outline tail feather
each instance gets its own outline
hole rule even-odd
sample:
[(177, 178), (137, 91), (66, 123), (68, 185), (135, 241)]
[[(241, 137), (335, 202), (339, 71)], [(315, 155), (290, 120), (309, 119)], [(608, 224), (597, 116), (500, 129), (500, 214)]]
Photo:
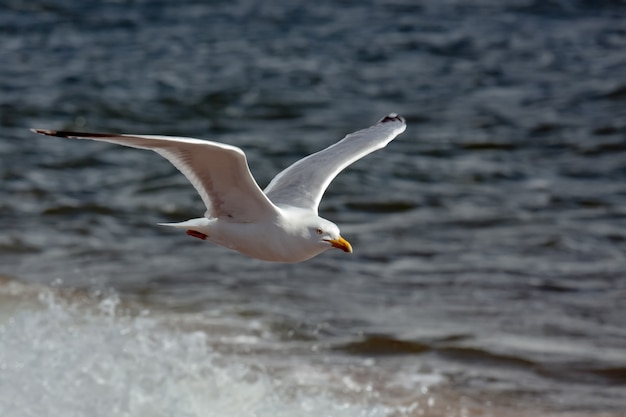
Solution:
[(180, 229), (184, 229), (186, 230), (196, 228), (202, 228), (207, 227), (209, 223), (209, 219), (205, 218), (197, 218), (195, 219), (191, 219), (183, 222), (173, 223), (158, 223), (158, 225), (163, 226), (172, 227)]

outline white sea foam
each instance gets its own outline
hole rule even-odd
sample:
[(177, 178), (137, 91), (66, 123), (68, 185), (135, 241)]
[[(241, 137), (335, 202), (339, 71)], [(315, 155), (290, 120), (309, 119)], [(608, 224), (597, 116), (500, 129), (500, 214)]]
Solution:
[[(121, 313), (119, 299), (114, 295), (98, 300), (88, 298), (88, 302), (60, 296), (49, 290), (26, 290), (10, 283), (0, 294), (0, 417), (41, 416), (126, 416), (130, 417), (187, 416), (365, 416), (369, 417), (404, 414), (401, 407), (390, 407), (377, 400), (378, 395), (369, 384), (362, 385), (351, 376), (344, 376), (340, 381), (353, 396), (335, 395), (328, 386), (328, 375), (321, 369), (307, 364), (284, 373), (276, 373), (267, 366), (239, 360), (237, 355), (228, 355), (214, 351), (207, 331), (181, 330), (186, 326), (173, 326), (157, 314)], [(404, 410), (415, 411), (417, 405), (413, 404)]]

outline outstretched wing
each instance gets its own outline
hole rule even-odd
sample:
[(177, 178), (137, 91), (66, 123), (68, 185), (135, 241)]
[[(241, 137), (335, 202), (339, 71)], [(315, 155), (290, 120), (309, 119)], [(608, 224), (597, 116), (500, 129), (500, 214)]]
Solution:
[(234, 222), (253, 222), (267, 218), (276, 214), (277, 209), (261, 190), (250, 172), (245, 155), (242, 150), (236, 147), (219, 143), (192, 138), (146, 135), (108, 134), (31, 129), (37, 133), (52, 136), (109, 142), (135, 148), (153, 150), (171, 162), (189, 180), (201, 197), (207, 208), (207, 216), (228, 219)]
[(349, 134), (340, 141), (323, 150), (302, 159), (293, 164), (278, 174), (263, 191), (274, 204), (279, 206), (286, 205), (309, 209), (317, 212), (320, 201), (326, 189), (332, 180), (345, 168), (352, 163), (376, 150), (383, 148), (392, 140), (406, 129), (405, 119), (393, 112), (369, 128)]

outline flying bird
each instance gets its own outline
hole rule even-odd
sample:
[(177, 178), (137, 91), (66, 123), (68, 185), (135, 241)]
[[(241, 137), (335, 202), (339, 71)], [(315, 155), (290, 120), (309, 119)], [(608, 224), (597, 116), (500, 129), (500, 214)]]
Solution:
[(263, 191), (250, 172), (244, 152), (238, 147), (220, 143), (192, 138), (150, 135), (112, 134), (30, 129), (36, 133), (51, 136), (109, 142), (135, 148), (153, 150), (171, 162), (190, 182), (202, 198), (207, 210), (205, 216), (177, 223), (159, 223), (163, 225), (185, 230), (188, 235), (232, 249), (250, 257), (268, 261), (292, 263), (305, 261), (331, 248), (352, 252), (352, 245), (340, 235), (338, 226), (318, 215), (318, 207), (325, 190), (338, 173), (352, 163), (376, 150), (381, 149), (406, 129), (405, 119), (393, 112), (371, 127), (349, 134), (338, 142), (291, 165), (278, 174)]

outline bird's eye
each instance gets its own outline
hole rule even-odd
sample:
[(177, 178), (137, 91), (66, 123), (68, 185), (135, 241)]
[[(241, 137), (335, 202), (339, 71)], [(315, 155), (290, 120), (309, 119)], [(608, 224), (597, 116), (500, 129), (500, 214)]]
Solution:
[(323, 230), (321, 228), (317, 228), (316, 231), (317, 234), (319, 235), (323, 234)]

